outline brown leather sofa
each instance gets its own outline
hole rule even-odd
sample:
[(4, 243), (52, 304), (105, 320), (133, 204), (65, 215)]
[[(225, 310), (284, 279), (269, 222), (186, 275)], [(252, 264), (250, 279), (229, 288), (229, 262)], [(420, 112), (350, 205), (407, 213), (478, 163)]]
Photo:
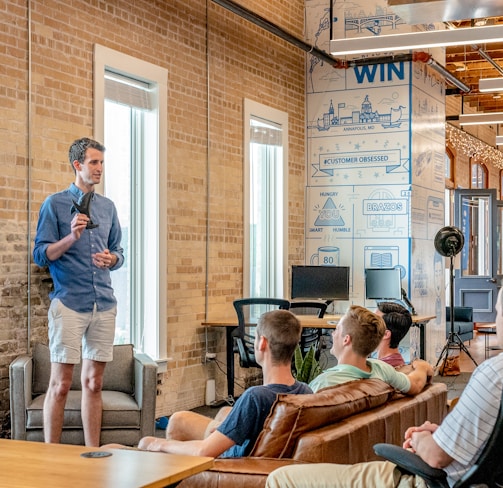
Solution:
[(326, 462), (331, 463), (353, 463), (377, 459), (372, 447), (377, 443), (383, 442), (401, 445), (405, 431), (409, 426), (422, 424), (426, 419), (439, 424), (447, 412), (447, 393), (445, 384), (435, 383), (426, 387), (424, 391), (414, 397), (408, 397), (397, 393), (385, 383), (379, 380), (360, 380), (322, 390), (311, 395), (279, 395), (249, 457), (216, 459), (214, 467), (210, 470), (190, 477), (179, 484), (179, 488), (263, 488), (268, 474), (278, 467), (294, 463)]

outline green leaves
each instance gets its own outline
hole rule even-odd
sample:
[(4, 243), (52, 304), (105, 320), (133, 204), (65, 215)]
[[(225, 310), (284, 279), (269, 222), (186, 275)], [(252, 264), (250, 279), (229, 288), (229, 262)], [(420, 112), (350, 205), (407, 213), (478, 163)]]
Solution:
[(303, 358), (299, 344), (294, 352), (294, 375), (298, 381), (309, 383), (322, 372), (321, 368), (315, 357), (316, 350), (312, 345), (309, 350)]

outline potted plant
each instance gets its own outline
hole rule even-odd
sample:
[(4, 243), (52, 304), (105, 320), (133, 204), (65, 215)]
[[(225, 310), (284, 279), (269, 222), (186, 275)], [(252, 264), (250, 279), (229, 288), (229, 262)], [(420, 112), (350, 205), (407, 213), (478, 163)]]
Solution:
[(322, 370), (315, 356), (316, 350), (312, 345), (304, 357), (298, 344), (294, 354), (293, 374), (298, 381), (309, 383), (322, 372)]

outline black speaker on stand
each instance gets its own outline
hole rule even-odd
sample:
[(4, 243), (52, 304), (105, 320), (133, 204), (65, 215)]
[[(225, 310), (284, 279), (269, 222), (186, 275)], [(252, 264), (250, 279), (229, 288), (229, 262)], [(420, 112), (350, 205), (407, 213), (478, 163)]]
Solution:
[[(437, 233), (434, 239), (435, 248), (442, 256), (450, 258), (450, 285), (449, 289), (450, 293), (450, 299), (449, 303), (450, 309), (450, 331), (446, 342), (436, 363), (435, 368), (439, 365), (442, 360), (448, 357), (449, 349), (454, 348), (464, 351), (477, 367), (476, 362), (466, 347), (458, 334), (454, 330), (454, 258), (462, 249), (464, 245), (464, 236), (459, 228), (451, 226), (447, 226), (440, 229)], [(440, 373), (442, 375), (443, 369)]]

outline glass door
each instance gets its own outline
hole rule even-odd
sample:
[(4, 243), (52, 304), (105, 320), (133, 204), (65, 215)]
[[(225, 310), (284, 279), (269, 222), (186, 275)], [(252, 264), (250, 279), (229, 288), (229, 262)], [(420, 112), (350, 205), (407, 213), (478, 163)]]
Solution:
[(501, 274), (501, 265), (498, 253), (500, 237), (501, 208), (497, 204), (495, 190), (477, 189), (455, 191), (455, 224), (463, 232), (465, 240), (464, 246), (455, 261), (454, 305), (469, 306), (473, 308), (475, 322), (495, 322), (495, 306)]

